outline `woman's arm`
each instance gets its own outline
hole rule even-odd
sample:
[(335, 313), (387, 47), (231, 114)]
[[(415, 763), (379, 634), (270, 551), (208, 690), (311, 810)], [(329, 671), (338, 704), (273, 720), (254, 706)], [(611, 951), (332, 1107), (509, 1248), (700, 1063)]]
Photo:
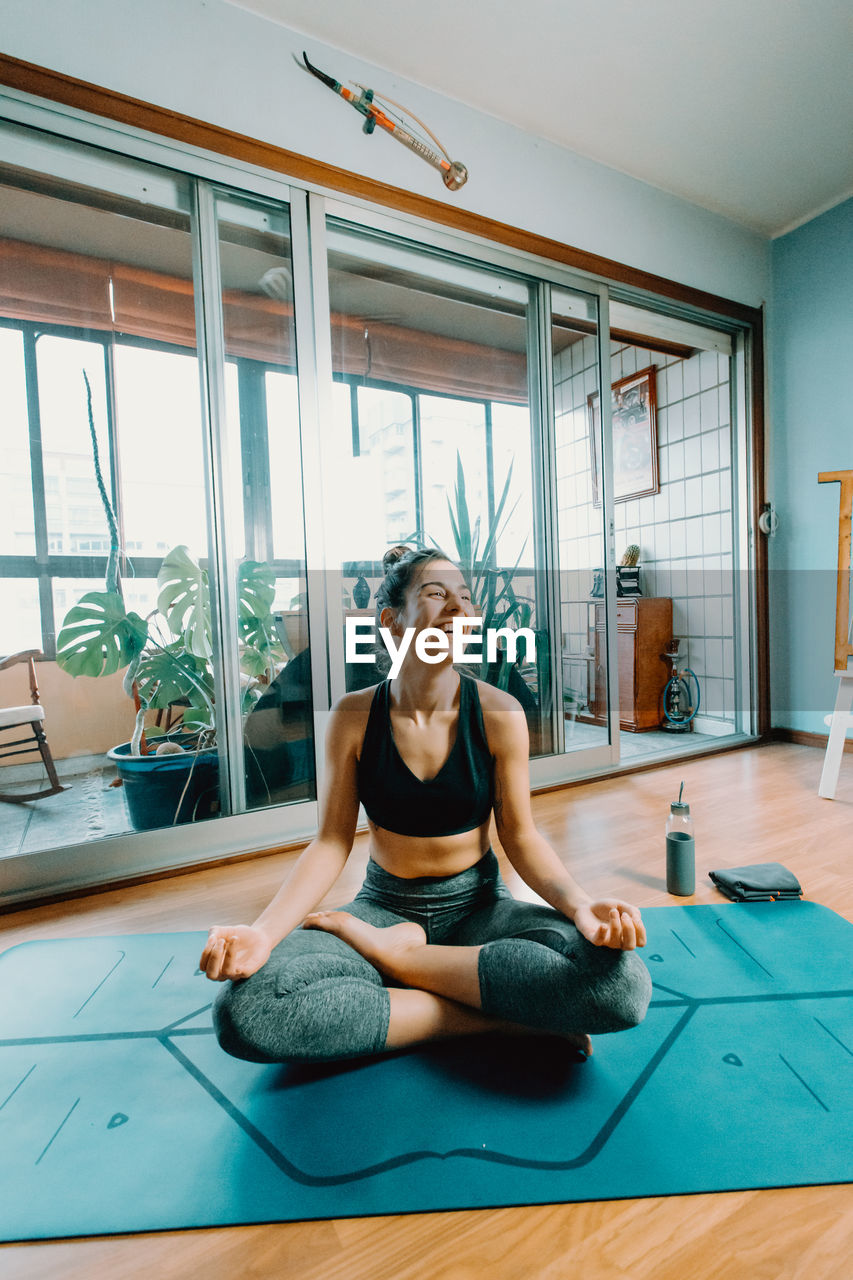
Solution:
[(252, 925), (215, 926), (211, 929), (199, 966), (213, 981), (247, 977), (263, 966), (274, 947), (314, 909), (334, 884), (343, 869), (352, 847), (358, 816), (356, 762), (363, 720), (351, 707), (349, 699), (344, 699), (331, 711), (326, 738), (326, 773), (318, 834), (303, 851), (286, 881)]
[(595, 944), (622, 949), (645, 945), (646, 936), (639, 909), (618, 899), (592, 900), (575, 881), (550, 845), (535, 827), (530, 803), (529, 744), (526, 718), (522, 707), (507, 695), (499, 699), (486, 693), (489, 705), (484, 707), (489, 744), (495, 758), (495, 790), (494, 811), (499, 839), (509, 860), (524, 882), (550, 905), (574, 922), (581, 933)]

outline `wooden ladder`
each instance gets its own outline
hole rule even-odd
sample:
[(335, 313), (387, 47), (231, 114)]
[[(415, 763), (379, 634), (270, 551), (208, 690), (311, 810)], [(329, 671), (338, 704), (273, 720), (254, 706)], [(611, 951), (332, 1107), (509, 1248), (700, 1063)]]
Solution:
[(847, 731), (853, 727), (853, 671), (848, 664), (853, 652), (851, 641), (850, 596), (850, 580), (853, 569), (853, 548), (850, 543), (853, 529), (853, 470), (818, 473), (819, 483), (840, 482), (840, 500), (835, 645), (835, 674), (840, 678), (834, 711), (824, 719), (830, 729), (819, 789), (819, 797), (833, 799), (836, 791)]

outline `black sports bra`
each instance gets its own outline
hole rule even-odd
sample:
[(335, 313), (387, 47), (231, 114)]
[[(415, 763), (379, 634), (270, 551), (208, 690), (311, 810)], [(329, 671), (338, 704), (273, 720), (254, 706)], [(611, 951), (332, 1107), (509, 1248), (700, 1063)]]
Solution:
[(418, 779), (403, 761), (394, 740), (390, 717), (390, 684), (388, 680), (378, 685), (372, 701), (357, 769), (359, 798), (372, 822), (378, 826), (401, 835), (420, 836), (440, 836), (457, 834), (478, 828), (488, 819), (492, 808), (494, 759), (488, 747), (477, 685), (474, 679), (460, 674), (460, 704), (456, 738), (447, 760), (433, 779)]

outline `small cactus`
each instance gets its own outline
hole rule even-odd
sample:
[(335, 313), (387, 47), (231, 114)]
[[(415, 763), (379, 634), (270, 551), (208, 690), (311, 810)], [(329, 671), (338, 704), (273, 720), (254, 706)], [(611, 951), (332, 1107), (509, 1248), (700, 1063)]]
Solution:
[(623, 567), (632, 567), (638, 564), (640, 557), (640, 547), (636, 544), (629, 544), (625, 550), (621, 559), (620, 565)]

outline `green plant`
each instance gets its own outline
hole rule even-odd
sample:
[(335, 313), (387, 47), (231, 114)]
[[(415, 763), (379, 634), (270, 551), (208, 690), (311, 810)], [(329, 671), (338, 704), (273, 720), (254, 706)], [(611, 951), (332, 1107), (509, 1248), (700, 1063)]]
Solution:
[[(210, 591), (207, 570), (202, 568), (183, 545), (168, 552), (158, 572), (158, 608), (146, 617), (127, 610), (120, 588), (86, 593), (67, 613), (57, 639), (57, 663), (72, 675), (105, 676), (125, 668), (123, 687), (137, 709), (131, 745), (132, 754), (142, 754), (143, 732), (147, 738), (162, 736), (163, 730), (145, 725), (145, 711), (166, 709), (177, 703), (182, 706), (181, 732), (203, 737), (206, 746), (214, 740), (216, 717), (212, 661), (213, 653)], [(244, 714), (248, 712), (284, 655), (275, 632), (272, 610), (276, 582), (270, 565), (246, 560), (238, 569), (238, 623), (241, 669), (246, 678), (242, 692)]]
[[(101, 677), (125, 669), (123, 687), (137, 711), (130, 747), (132, 755), (147, 754), (146, 738), (165, 736), (160, 727), (144, 725), (147, 710), (168, 710), (177, 703), (182, 709), (180, 735), (210, 746), (215, 735), (212, 623), (209, 576), (183, 544), (172, 549), (162, 561), (158, 575), (158, 607), (145, 618), (126, 608), (118, 572), (120, 548), (118, 524), (103, 480), (89, 379), (83, 371), (94, 472), (111, 540), (104, 591), (85, 593), (66, 615), (57, 638), (57, 664), (73, 676)], [(241, 670), (246, 678), (242, 690), (243, 712), (247, 714), (285, 655), (275, 629), (272, 609), (275, 593), (275, 574), (269, 565), (246, 560), (238, 569), (238, 627)]]
[[(457, 451), (457, 470), (453, 501), (447, 496), (448, 509), (455, 546), (455, 559), (470, 585), (476, 615), (482, 617), (484, 631), (512, 626), (529, 627), (533, 612), (532, 601), (516, 595), (512, 583), (526, 545), (526, 539), (513, 568), (499, 569), (494, 566), (497, 541), (506, 528), (518, 504), (518, 498), (504, 517), (504, 511), (509, 497), (512, 475), (512, 465), (510, 465), (494, 514), (486, 530), (482, 531), (479, 515), (472, 523), (467, 498), (465, 478), (460, 455)], [(490, 670), (485, 656), (481, 668), (481, 679), (493, 677), (492, 682), (505, 689), (509, 686), (513, 667), (500, 656), (496, 673)]]

